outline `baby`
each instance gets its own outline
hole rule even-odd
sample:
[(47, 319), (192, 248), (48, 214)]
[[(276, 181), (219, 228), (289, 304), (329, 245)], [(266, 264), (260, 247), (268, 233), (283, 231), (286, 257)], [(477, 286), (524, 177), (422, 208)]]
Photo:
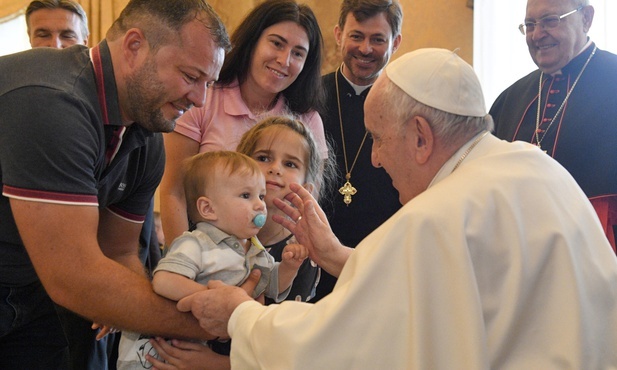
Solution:
[[(265, 178), (259, 166), (252, 158), (240, 153), (227, 151), (201, 153), (189, 159), (186, 164), (184, 184), (189, 218), (197, 225), (194, 231), (186, 232), (171, 243), (169, 252), (160, 262), (154, 272), (153, 287), (156, 293), (175, 301), (203, 289), (209, 280), (220, 280), (231, 285), (240, 285), (245, 281), (252, 269), (259, 268), (263, 274), (255, 291), (254, 299), (262, 294), (278, 302), (285, 299), (300, 266), (308, 254), (306, 248), (298, 244), (290, 244), (285, 247), (281, 262), (276, 262), (255, 236), (265, 222), (267, 213), (264, 199), (266, 192)], [(156, 356), (149, 342), (150, 335), (124, 332), (120, 343), (118, 369), (147, 369), (153, 366), (144, 359), (146, 354)], [(225, 353), (229, 349), (217, 342), (209, 341), (215, 351)]]

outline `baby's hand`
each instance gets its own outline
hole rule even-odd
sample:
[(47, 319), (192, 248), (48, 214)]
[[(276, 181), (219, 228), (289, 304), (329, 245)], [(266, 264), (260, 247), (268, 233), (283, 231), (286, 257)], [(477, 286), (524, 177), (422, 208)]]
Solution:
[(287, 265), (297, 269), (301, 266), (302, 262), (308, 257), (308, 249), (300, 244), (289, 244), (285, 246), (282, 255), (282, 259), (281, 263), (287, 264)]

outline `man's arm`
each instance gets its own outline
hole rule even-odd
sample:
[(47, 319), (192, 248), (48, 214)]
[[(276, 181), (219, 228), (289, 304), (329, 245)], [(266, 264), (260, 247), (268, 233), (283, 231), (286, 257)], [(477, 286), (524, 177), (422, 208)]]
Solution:
[(143, 224), (141, 223), (130, 222), (125, 220), (106, 209), (99, 212), (98, 241), (100, 248), (104, 255), (137, 273), (145, 276), (145, 269), (139, 258), (139, 238)]
[[(11, 198), (10, 202), (14, 218), (27, 251), (38, 275), (50, 297), (57, 303), (96, 322), (119, 328), (158, 335), (203, 339), (208, 339), (212, 337), (199, 328), (197, 321), (190, 315), (177, 312), (174, 303), (155, 294), (150, 283), (143, 273), (136, 273), (105, 256), (98, 242), (99, 211), (97, 207), (53, 204), (20, 200)], [(107, 245), (104, 252), (123, 260), (125, 256), (129, 266), (135, 266), (129, 252), (122, 250), (127, 246), (135, 246), (133, 229), (137, 225), (124, 225), (119, 221), (107, 223), (101, 227), (101, 232), (114, 234), (105, 238), (104, 244), (117, 243), (118, 247), (112, 248)], [(106, 230), (112, 226), (119, 226), (117, 230)], [(103, 215), (104, 219), (114, 215)]]

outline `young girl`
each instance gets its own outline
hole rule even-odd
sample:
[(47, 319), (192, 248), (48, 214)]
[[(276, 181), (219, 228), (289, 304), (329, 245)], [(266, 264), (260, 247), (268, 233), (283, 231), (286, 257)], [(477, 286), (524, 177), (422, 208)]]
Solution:
[[(298, 120), (283, 116), (272, 116), (261, 121), (243, 135), (236, 150), (251, 157), (257, 161), (266, 179), (266, 191), (265, 200), (267, 211), (267, 220), (256, 236), (277, 262), (281, 260), (281, 254), (284, 248), (293, 238), (289, 231), (272, 220), (272, 214), (283, 214), (273, 203), (274, 198), (282, 199), (290, 192), (289, 184), (293, 182), (302, 184), (317, 196), (322, 193), (334, 174), (332, 158), (324, 160), (320, 154), (310, 131)], [(173, 347), (162, 339), (158, 338), (152, 341), (153, 346), (164, 360), (175, 362), (178, 369), (184, 366), (197, 369), (206, 369), (206, 361), (221, 360), (210, 353), (208, 348), (195, 343), (173, 340)], [(308, 301), (314, 294), (320, 272), (319, 268), (306, 259), (300, 267), (293, 283), (287, 299), (292, 300)], [(158, 360), (147, 357), (157, 367), (164, 364)]]
[[(281, 261), (281, 253), (286, 244), (292, 239), (291, 233), (281, 225), (271, 220), (273, 214), (283, 214), (273, 203), (274, 198), (283, 199), (290, 192), (289, 184), (293, 182), (301, 184), (317, 196), (324, 187), (324, 178), (330, 176), (332, 166), (329, 160), (324, 161), (319, 153), (315, 142), (310, 131), (298, 120), (289, 117), (275, 116), (263, 120), (244, 134), (238, 146), (237, 151), (250, 156), (258, 162), (266, 178), (266, 195), (265, 199), (268, 212), (267, 220), (263, 228), (259, 231), (258, 236), (266, 248), (277, 261)], [(306, 301), (313, 297), (319, 279), (320, 269), (307, 259), (300, 268), (287, 299)]]

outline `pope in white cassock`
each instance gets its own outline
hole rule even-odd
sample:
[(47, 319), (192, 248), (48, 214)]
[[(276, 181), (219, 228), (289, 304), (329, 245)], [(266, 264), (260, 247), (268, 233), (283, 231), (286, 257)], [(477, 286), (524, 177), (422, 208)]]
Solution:
[[(453, 52), (440, 49), (422, 49), (406, 54), (391, 63), (372, 88), (365, 103), (365, 126), (373, 137), (372, 162), (388, 172), (405, 206), (353, 250), (342, 246), (332, 233), (323, 214), (310, 194), (298, 185), (287, 198), (293, 205), (278, 203), (290, 219), (276, 219), (295, 233), (298, 241), (309, 247), (312, 259), (339, 279), (332, 293), (315, 304), (293, 302), (264, 306), (251, 299), (243, 289), (212, 282), (207, 291), (200, 292), (178, 303), (179, 310), (191, 310), (208, 332), (232, 338), (231, 367), (238, 369), (439, 369), (617, 369), (617, 262), (594, 211), (587, 198), (566, 170), (535, 146), (521, 142), (508, 143), (492, 136), (492, 118), (487, 114), (480, 85), (472, 68)], [(379, 194), (375, 194), (375, 207), (379, 207)]]

